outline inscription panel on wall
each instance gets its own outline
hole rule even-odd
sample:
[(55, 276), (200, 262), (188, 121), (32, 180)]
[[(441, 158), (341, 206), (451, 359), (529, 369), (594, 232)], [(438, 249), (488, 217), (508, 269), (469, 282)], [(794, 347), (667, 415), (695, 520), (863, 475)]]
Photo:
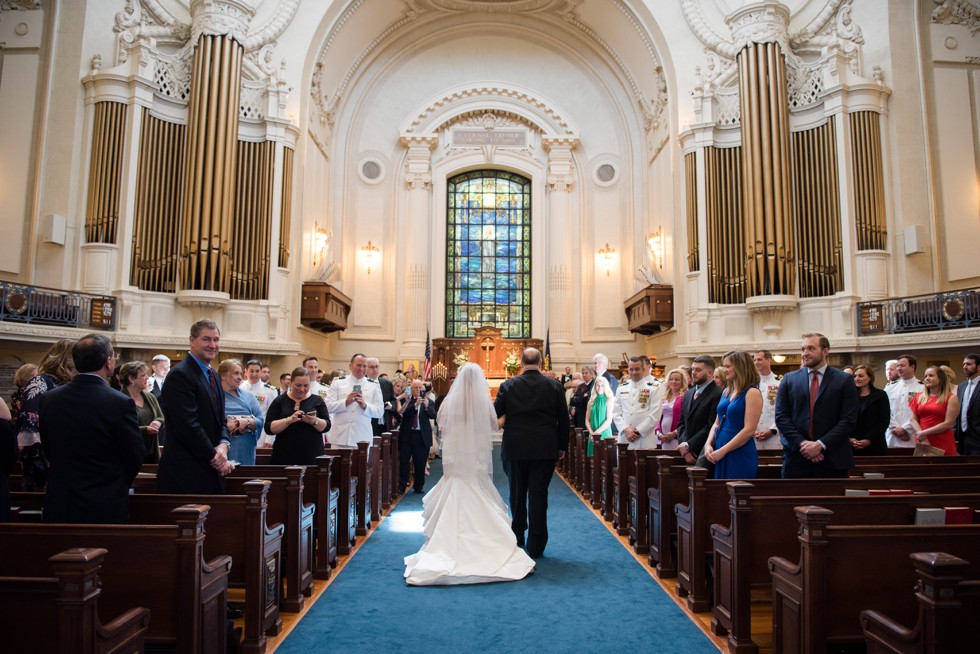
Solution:
[(481, 129), (464, 129), (458, 128), (451, 131), (452, 146), (457, 147), (491, 146), (523, 148), (527, 146), (527, 131), (523, 129), (495, 129), (491, 130)]

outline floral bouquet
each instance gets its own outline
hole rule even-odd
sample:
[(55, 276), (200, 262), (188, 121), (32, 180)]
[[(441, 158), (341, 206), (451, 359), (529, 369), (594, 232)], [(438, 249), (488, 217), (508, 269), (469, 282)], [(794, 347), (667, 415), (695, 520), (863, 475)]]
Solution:
[(521, 364), (520, 359), (516, 351), (511, 351), (502, 363), (509, 374), (515, 374), (520, 370)]
[(453, 362), (457, 368), (462, 366), (469, 362), (469, 358), (468, 354), (465, 350), (461, 350), (454, 356)]

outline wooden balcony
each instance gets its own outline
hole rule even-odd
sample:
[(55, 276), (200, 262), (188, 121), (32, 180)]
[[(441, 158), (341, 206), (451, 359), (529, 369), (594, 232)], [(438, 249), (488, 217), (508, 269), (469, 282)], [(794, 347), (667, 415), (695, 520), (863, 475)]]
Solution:
[(663, 331), (673, 326), (674, 322), (673, 287), (669, 285), (650, 285), (628, 299), (624, 304), (625, 311), (628, 319), (628, 327), (631, 332), (648, 335)]
[(301, 321), (303, 325), (325, 333), (346, 330), (352, 303), (351, 299), (329, 284), (318, 282), (304, 282), (302, 286)]

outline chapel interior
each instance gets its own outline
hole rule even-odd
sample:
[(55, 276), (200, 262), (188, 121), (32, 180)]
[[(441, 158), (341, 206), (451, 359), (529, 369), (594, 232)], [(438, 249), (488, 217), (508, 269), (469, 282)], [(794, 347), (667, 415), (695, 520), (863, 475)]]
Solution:
[[(786, 370), (799, 366), (799, 334), (820, 331), (830, 338), (835, 364), (870, 362), (878, 367), (899, 351), (912, 350), (929, 361), (955, 364), (977, 345), (980, 261), (972, 248), (980, 236), (979, 4), (974, 0), (669, 0), (4, 0), (0, 7), (0, 391), (9, 394), (17, 366), (37, 359), (53, 340), (105, 329), (122, 360), (184, 356), (189, 324), (205, 316), (221, 325), (223, 354), (263, 359), (277, 374), (316, 354), (323, 369), (344, 368), (355, 351), (379, 357), (386, 373), (422, 361), (427, 341), (450, 378), (460, 354), (495, 368), (520, 344), (543, 342), (556, 369), (577, 368), (603, 351), (616, 367), (624, 355), (649, 354), (668, 369), (697, 355), (766, 347)], [(481, 349), (477, 331), (490, 329), (493, 347)]]

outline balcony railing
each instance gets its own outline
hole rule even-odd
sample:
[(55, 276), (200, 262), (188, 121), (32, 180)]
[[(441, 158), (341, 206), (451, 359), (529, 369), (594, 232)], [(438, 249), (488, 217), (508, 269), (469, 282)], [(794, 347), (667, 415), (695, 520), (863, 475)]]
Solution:
[(0, 282), (0, 321), (59, 326), (98, 330), (114, 330), (116, 325), (116, 299), (112, 297), (90, 295), (79, 293), (4, 282)]
[(858, 334), (862, 336), (956, 329), (980, 326), (980, 289), (968, 289), (957, 291), (863, 303), (858, 303)]

